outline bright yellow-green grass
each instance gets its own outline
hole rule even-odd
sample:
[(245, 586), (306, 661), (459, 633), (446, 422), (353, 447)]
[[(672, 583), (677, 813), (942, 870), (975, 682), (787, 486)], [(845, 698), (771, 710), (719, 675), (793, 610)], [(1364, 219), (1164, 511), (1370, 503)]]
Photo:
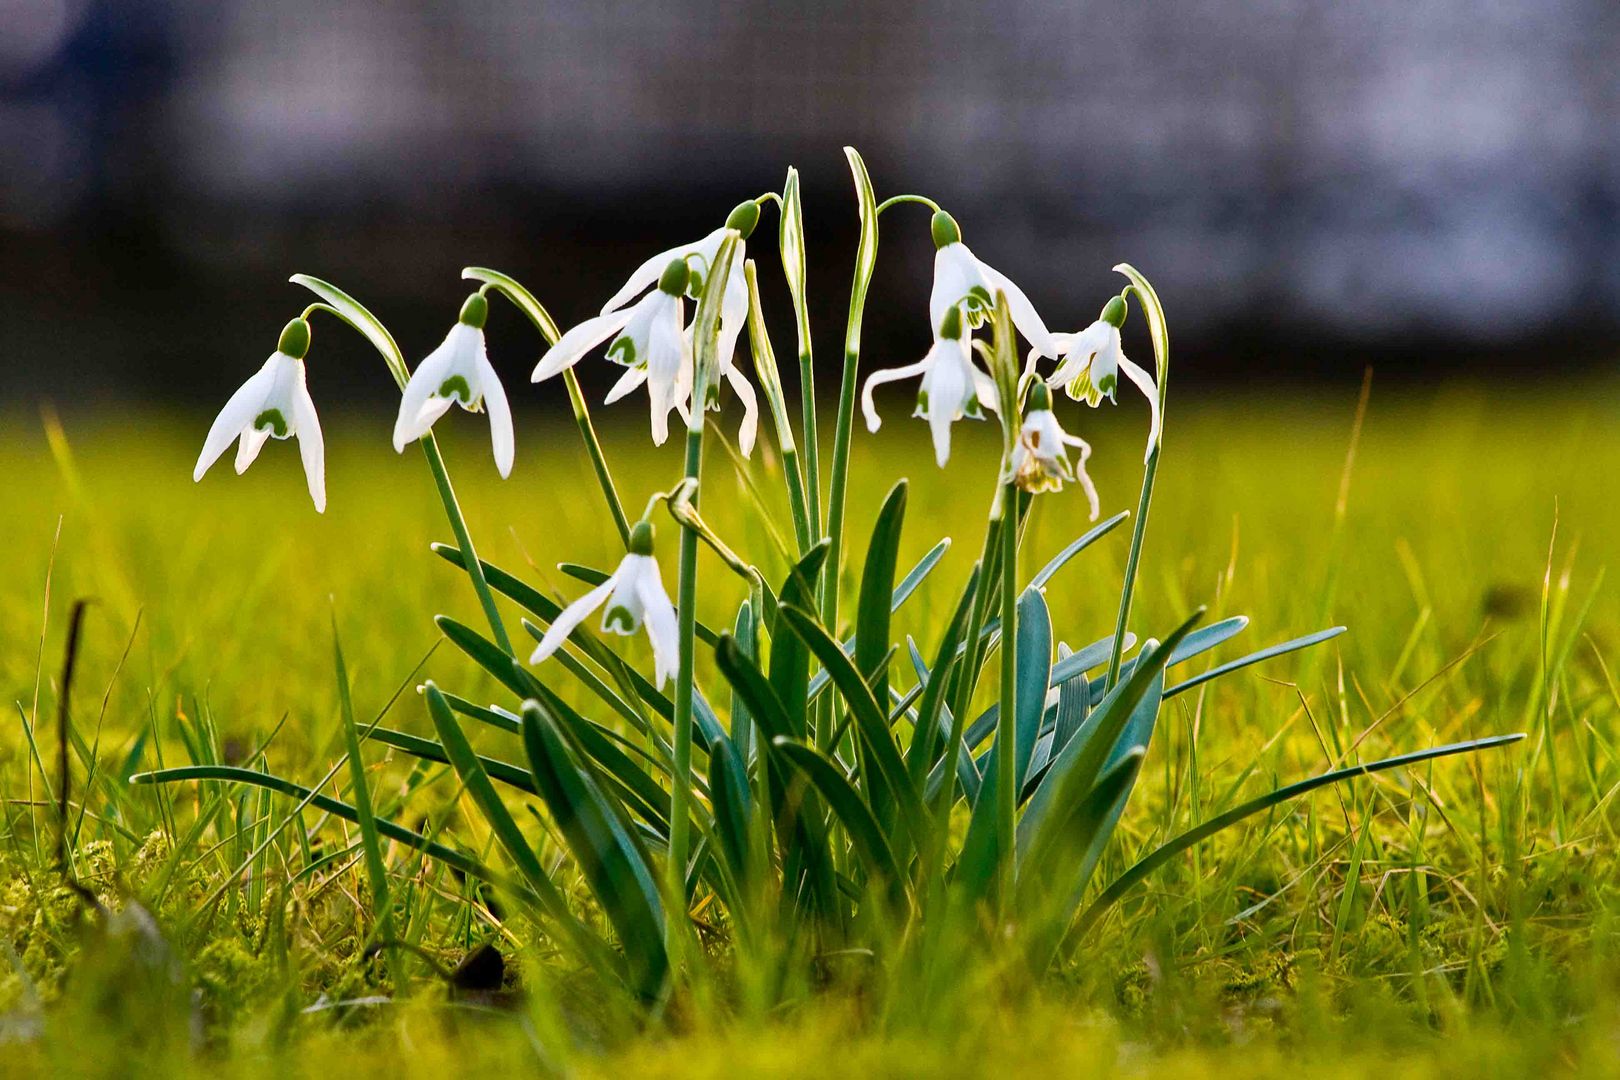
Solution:
[[(1608, 382), (1530, 398), (1475, 389), (1411, 389), (1376, 383), (1356, 442), (1356, 392), (1173, 400), (1132, 629), (1161, 635), (1196, 605), (1253, 620), (1217, 659), (1340, 623), (1350, 634), (1173, 699), (1101, 881), (1147, 847), (1242, 798), (1339, 763), (1500, 732), (1528, 731), (1525, 743), (1334, 788), (1221, 836), (1166, 868), (1081, 941), (1045, 984), (964, 971), (960, 995), (937, 1017), (828, 989), (752, 1015), (698, 994), (652, 1025), (595, 1017), (564, 973), (520, 948), (521, 926), (500, 938), (527, 993), (514, 1014), (453, 1012), (423, 965), (405, 1004), (301, 1014), (311, 1003), (392, 992), (384, 968), (356, 956), (368, 891), (353, 859), (287, 886), (296, 846), (284, 836), (212, 916), (193, 918), (241, 852), (228, 817), (186, 837), (199, 798), (193, 787), (106, 794), (145, 729), (139, 768), (186, 760), (179, 728), (208, 719), (227, 753), (244, 754), (270, 735), (269, 768), (313, 783), (341, 753), (330, 627), (337, 622), (362, 722), (376, 714), (438, 642), (433, 613), (481, 623), (467, 581), (426, 547), (450, 536), (419, 453), (392, 454), (387, 416), (327, 411), (330, 510), (314, 514), (291, 447), (273, 443), (244, 478), (222, 461), (200, 485), (189, 474), (207, 417), (73, 411), (0, 417), (0, 519), (7, 523), (0, 575), (0, 676), (10, 717), (0, 738), (0, 1072), (160, 1068), (214, 1072), (440, 1075), (454, 1069), (570, 1069), (589, 1075), (917, 1074), (1201, 1075), (1508, 1075), (1620, 1069), (1620, 669), (1620, 607), (1602, 572), (1620, 562), (1620, 393)], [(618, 542), (569, 418), (560, 413), (519, 417), (518, 467), (506, 482), (494, 475), (482, 419), (457, 412), (444, 423), (446, 456), (482, 556), (570, 598), (585, 588), (554, 569), (559, 560), (609, 567)], [(950, 535), (952, 552), (896, 622), (928, 654), (980, 541), (996, 467), (991, 426), (961, 425), (950, 467), (936, 470), (923, 428), (893, 403), (881, 435), (856, 432), (848, 550), (858, 560), (883, 491), (901, 474), (912, 477), (903, 565)], [(100, 776), (74, 758), (75, 872), (111, 909), (139, 896), (158, 914), (158, 937), (110, 935), (53, 872), (56, 693), (69, 608), (89, 596), (72, 716)], [(703, 513), (727, 541), (778, 579), (785, 568), (772, 536), (792, 529), (766, 437), (751, 467), (762, 505), (712, 445)], [(1056, 637), (1078, 647), (1110, 632), (1128, 537), (1124, 528), (1069, 564), (1048, 587)], [(1105, 514), (1135, 506), (1145, 423), (1136, 402), (1095, 414), (1063, 401), (1065, 423), (1091, 439)], [(453, 880), (390, 852), (391, 865), (423, 899), (409, 935), (448, 966), (493, 930), (466, 917)], [(638, 408), (612, 419), (603, 437), (627, 507), (679, 478), (679, 447), (650, 448)], [(1021, 570), (1026, 576), (1088, 525), (1080, 494), (1040, 498)], [(500, 690), (447, 645), (418, 673), (475, 700), (499, 700)], [(728, 624), (743, 590), (716, 557), (703, 555), (699, 618)], [(174, 951), (180, 983), (155, 992), (128, 970), (155, 940)], [(381, 803), (399, 791), (411, 765), (374, 746), (367, 755)], [(411, 825), (447, 811), (455, 789), (442, 782), (396, 812)], [(427, 731), (421, 698), (407, 690), (388, 713), (389, 726)], [(486, 837), (469, 811), (442, 819), (475, 847)], [(662, 519), (660, 559), (673, 588), (675, 525)], [(639, 639), (622, 646), (636, 664), (650, 661)], [(24, 733), (37, 722), (42, 770)]]

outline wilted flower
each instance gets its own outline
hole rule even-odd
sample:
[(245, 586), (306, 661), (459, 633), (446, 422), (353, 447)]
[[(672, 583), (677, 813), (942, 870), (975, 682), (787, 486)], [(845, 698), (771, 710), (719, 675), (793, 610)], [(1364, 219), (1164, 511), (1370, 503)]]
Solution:
[(1031, 302), (1018, 286), (1003, 274), (979, 260), (962, 241), (959, 227), (949, 213), (938, 211), (933, 216), (931, 228), (936, 249), (934, 279), (930, 300), (930, 322), (935, 334), (950, 309), (965, 309), (970, 327), (980, 326), (993, 307), (995, 295), (1000, 292), (1006, 296), (1010, 315), (1017, 329), (1041, 356), (1056, 356), (1054, 336), (1047, 328)]
[(1120, 331), (1126, 316), (1126, 305), (1123, 298), (1116, 296), (1109, 301), (1098, 320), (1077, 334), (1054, 334), (1056, 352), (1043, 355), (1056, 355), (1061, 360), (1046, 381), (1049, 386), (1064, 385), (1071, 399), (1085, 401), (1094, 408), (1105, 398), (1115, 402), (1119, 372), (1123, 372), (1148, 399), (1151, 411), (1148, 453), (1158, 443), (1161, 423), (1158, 405), (1158, 396), (1153, 376), (1124, 356)]
[(653, 526), (643, 519), (632, 530), (627, 553), (614, 573), (604, 582), (559, 612), (529, 660), (536, 665), (554, 653), (574, 630), (599, 607), (607, 603), (601, 626), (603, 631), (630, 636), (645, 624), (654, 655), (655, 682), (660, 689), (678, 667), (678, 639), (676, 613), (662, 582), (658, 564), (653, 555)]
[[(1036, 382), (1032, 388), (1029, 405), (1012, 451), (1010, 465), (1013, 479), (1021, 489), (1033, 493), (1060, 491), (1064, 483), (1078, 481), (1088, 496), (1091, 520), (1095, 520), (1100, 514), (1100, 501), (1094, 485), (1085, 468), (1091, 452), (1090, 446), (1081, 438), (1067, 434), (1059, 424), (1052, 410), (1051, 393), (1044, 383)], [(1072, 467), (1066, 450), (1072, 446), (1079, 450), (1079, 464)]]
[(869, 431), (875, 432), (882, 426), (873, 399), (873, 389), (880, 384), (922, 375), (914, 415), (929, 421), (938, 465), (945, 465), (949, 457), (951, 423), (964, 417), (982, 418), (982, 407), (997, 408), (994, 380), (973, 365), (968, 334), (964, 328), (960, 308), (950, 308), (937, 327), (934, 343), (923, 359), (911, 365), (877, 371), (868, 377), (862, 395), (862, 407)]
[(319, 421), (306, 384), (304, 359), (310, 343), (310, 325), (300, 317), (284, 327), (275, 354), (229, 398), (211, 426), (194, 470), (194, 480), (198, 482), (234, 439), (239, 439), (234, 469), (240, 475), (252, 464), (269, 438), (285, 439), (297, 436), (310, 495), (317, 511), (324, 512), (326, 500), (324, 472), (324, 444)]
[(419, 364), (405, 388), (393, 435), (395, 451), (403, 451), (406, 444), (424, 437), (451, 406), (459, 403), (464, 410), (474, 412), (487, 407), (495, 461), (501, 477), (509, 476), (514, 458), (514, 438), (511, 411), (503, 388), (487, 356), (483, 329), (488, 313), (488, 302), (480, 293), (473, 293), (464, 304), (459, 319), (441, 344)]

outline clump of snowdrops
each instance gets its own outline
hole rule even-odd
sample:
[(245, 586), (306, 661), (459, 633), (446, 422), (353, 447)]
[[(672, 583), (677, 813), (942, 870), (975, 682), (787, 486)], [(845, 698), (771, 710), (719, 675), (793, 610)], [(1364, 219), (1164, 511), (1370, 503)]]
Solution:
[[(462, 276), (478, 283), (443, 342), (412, 369), (381, 321), (337, 286), (300, 274), (291, 279), (318, 297), (284, 329), (274, 354), (226, 403), (203, 443), (196, 480), (237, 440), (236, 471), (247, 469), (270, 438), (297, 440), (315, 509), (326, 505), (322, 429), (304, 378), (314, 317), (331, 316), (362, 334), (379, 352), (402, 392), (393, 446), (416, 443), (427, 460), (455, 538), (434, 551), (466, 574), (488, 627), (436, 617), (444, 637), (509, 691), (506, 703), (483, 706), (429, 681), (420, 690), (436, 739), (345, 720), (352, 803), (252, 768), (202, 764), (142, 774), (140, 783), (221, 780), (269, 788), (359, 825), (378, 941), (388, 938), (393, 898), (385, 842), (485, 882), (552, 944), (638, 1002), (658, 1003), (709, 963), (698, 929), (717, 930), (737, 972), (777, 972), (792, 963), (859, 954), (882, 970), (922, 972), (924, 989), (948, 979), (964, 953), (987, 944), (1038, 974), (1159, 866), (1210, 835), (1310, 790), (1379, 770), (1501, 744), (1518, 736), (1476, 740), (1343, 767), (1272, 791), (1162, 842), (1109, 882), (1091, 880), (1127, 806), (1165, 701), (1215, 678), (1338, 635), (1335, 627), (1270, 646), (1179, 680), (1170, 671), (1244, 631), (1242, 615), (1202, 625), (1203, 611), (1138, 644), (1129, 623), (1163, 436), (1170, 354), (1165, 312), (1146, 276), (1122, 263), (1123, 288), (1077, 333), (1052, 331), (1011, 277), (976, 258), (955, 218), (923, 195), (877, 199), (861, 157), (847, 149), (860, 223), (829, 466), (823, 464), (797, 171), (782, 189), (743, 202), (709, 235), (650, 256), (596, 314), (563, 332), (534, 294), (505, 273), (469, 267)], [(611, 573), (565, 565), (589, 590), (565, 605), (477, 555), (432, 429), (454, 406), (487, 414), (496, 468), (507, 476), (517, 451), (508, 396), (484, 349), (490, 303), (515, 304), (548, 344), (532, 378), (548, 389), (561, 379), (625, 554)], [(941, 466), (957, 421), (994, 415), (1003, 433), (998, 457), (983, 464), (988, 510), (980, 554), (963, 581), (941, 586), (953, 599), (933, 641), (892, 641), (891, 616), (935, 570), (948, 539), (902, 573), (898, 558), (909, 481), (896, 479), (858, 560), (847, 547), (847, 478), (857, 402), (871, 433), (881, 428), (874, 388), (911, 378)], [(792, 570), (774, 582), (709, 526), (701, 515), (708, 413), (739, 411), (737, 449), (752, 454), (764, 396), (792, 515)], [(1144, 471), (1136, 511), (1105, 518), (1032, 573), (1020, 561), (1021, 536), (1034, 499), (1082, 499), (1094, 523), (1102, 502), (1088, 475), (1082, 406), (1115, 402), (1122, 377), (1147, 401)], [(861, 375), (861, 331), (882, 221), (926, 214), (937, 254), (927, 313), (933, 346), (914, 364)], [(633, 518), (614, 481), (574, 370), (582, 362), (618, 365), (608, 404), (645, 390), (653, 442), (663, 445), (677, 416), (685, 463)], [(453, 770), (499, 847), (499, 859), (451, 833), (429, 836), (375, 814), (363, 758), (367, 741)], [(1129, 519), (1132, 533), (1113, 626), (1083, 648), (1057, 647), (1043, 587), (1065, 564)], [(799, 415), (791, 411), (762, 313), (751, 243), (772, 211), (797, 328)], [(700, 544), (746, 582), (747, 597), (718, 631), (697, 620)], [(653, 670), (626, 663), (604, 636), (647, 634)], [(510, 744), (499, 759), (478, 754), (467, 726), (492, 728)], [(585, 910), (558, 879), (569, 863), (598, 910)], [(724, 685), (698, 686), (699, 652), (709, 652)], [(1150, 366), (1126, 358), (1124, 331), (1150, 344)], [(741, 365), (745, 332), (754, 380)]]

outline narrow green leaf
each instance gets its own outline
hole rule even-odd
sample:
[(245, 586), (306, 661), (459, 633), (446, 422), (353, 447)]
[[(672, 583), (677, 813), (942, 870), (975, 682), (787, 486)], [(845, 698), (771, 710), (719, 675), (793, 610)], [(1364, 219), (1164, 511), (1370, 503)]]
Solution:
[(1115, 515), (1101, 522), (1067, 546), (1050, 560), (1031, 580), (1028, 587), (1041, 590), (1061, 568), (1076, 555), (1116, 527), (1129, 517), (1129, 511), (1121, 511)]
[[(788, 734), (800, 739), (806, 738), (807, 729), (808, 681), (808, 655), (802, 640), (794, 634), (783, 633), (779, 625), (773, 628), (769, 673), (770, 682), (792, 725)], [(829, 545), (824, 541), (817, 544), (790, 572), (779, 591), (780, 606), (814, 607), (818, 580), (829, 551)]]
[(619, 937), (630, 968), (632, 985), (646, 997), (657, 996), (668, 974), (669, 966), (665, 949), (664, 914), (654, 872), (644, 848), (616, 814), (564, 729), (538, 702), (529, 701), (523, 707), (524, 744), (536, 782), (574, 858)]
[(1365, 764), (1338, 769), (1280, 788), (1239, 805), (1171, 839), (1137, 862), (1104, 890), (1085, 911), (1074, 928), (1081, 934), (1127, 892), (1172, 858), (1202, 841), (1247, 818), (1316, 789), (1354, 778), (1438, 758), (1508, 745), (1523, 740), (1522, 732), (1478, 739), (1409, 753)]
[(391, 922), (387, 873), (383, 859), (361, 747), (360, 737), (353, 710), (350, 686), (334, 613), (332, 623), (334, 665), (354, 803), (368, 881), (371, 888), (374, 917), (384, 936), (388, 935)]
[(1257, 663), (1283, 655), (1308, 648), (1336, 637), (1346, 632), (1346, 627), (1340, 626), (1321, 631), (1262, 649), (1243, 657), (1218, 666), (1188, 679), (1166, 690), (1166, 698), (1171, 697), (1205, 683)]
[(812, 746), (786, 739), (778, 739), (773, 742), (777, 752), (804, 775), (822, 796), (844, 827), (859, 856), (867, 878), (881, 883), (889, 888), (891, 902), (902, 901), (905, 882), (904, 874), (875, 816), (864, 798), (849, 782), (842, 771)]

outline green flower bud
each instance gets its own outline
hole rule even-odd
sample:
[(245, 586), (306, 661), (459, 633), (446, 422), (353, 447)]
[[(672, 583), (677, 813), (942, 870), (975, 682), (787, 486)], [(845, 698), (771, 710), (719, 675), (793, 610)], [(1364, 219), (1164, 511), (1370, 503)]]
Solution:
[(939, 331), (939, 335), (942, 339), (951, 340), (959, 340), (962, 334), (962, 318), (959, 306), (952, 306), (943, 317)]
[(311, 326), (304, 318), (296, 318), (286, 325), (280, 336), (277, 347), (278, 351), (294, 359), (303, 360), (307, 354), (311, 338)]
[(725, 224), (727, 228), (736, 230), (744, 240), (749, 238), (757, 225), (761, 212), (760, 204), (753, 199), (740, 204), (731, 211), (726, 220)]
[(1043, 381), (1036, 381), (1030, 391), (1028, 402), (1028, 410), (1032, 412), (1039, 411), (1050, 411), (1052, 407), (1052, 397), (1049, 387)]
[(690, 276), (690, 272), (685, 258), (678, 258), (670, 263), (666, 268), (659, 281), (659, 289), (666, 294), (679, 297), (686, 291)]
[(934, 213), (931, 223), (931, 232), (936, 249), (961, 241), (961, 231), (955, 219), (949, 214), (941, 210)]
[(1125, 321), (1127, 313), (1127, 306), (1123, 296), (1115, 296), (1109, 300), (1098, 317), (1103, 321), (1117, 328), (1122, 327)]
[(486, 324), (489, 307), (487, 300), (481, 293), (475, 292), (469, 296), (462, 306), (459, 317), (460, 322), (476, 329), (482, 329)]
[(639, 521), (632, 527), (628, 543), (629, 554), (648, 556), (652, 556), (655, 531), (654, 526), (648, 521), (644, 519)]

